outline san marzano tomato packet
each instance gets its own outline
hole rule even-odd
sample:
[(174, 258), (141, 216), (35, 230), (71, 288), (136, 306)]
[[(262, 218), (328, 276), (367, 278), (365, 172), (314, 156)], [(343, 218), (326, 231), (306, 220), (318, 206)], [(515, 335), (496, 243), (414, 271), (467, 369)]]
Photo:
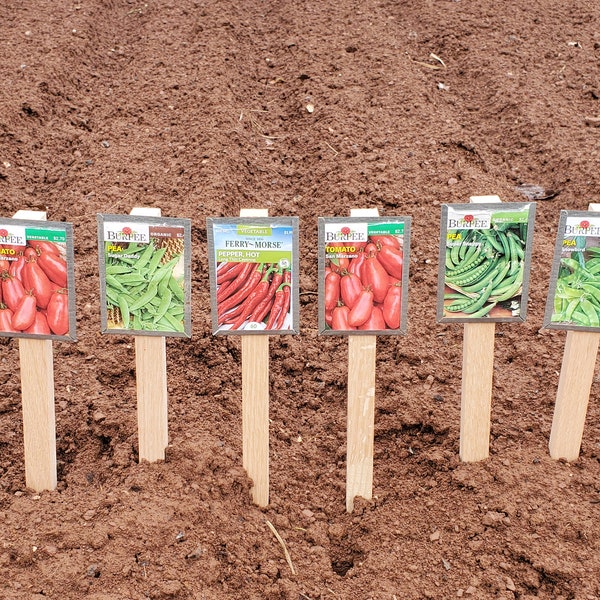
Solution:
[(6, 219), (0, 221), (0, 336), (76, 340), (76, 333), (73, 244), (72, 225), (67, 223)]
[(407, 298), (409, 258), (410, 217), (351, 217), (347, 218), (319, 218), (319, 330), (321, 334), (338, 335), (361, 333), (392, 334), (406, 333)]

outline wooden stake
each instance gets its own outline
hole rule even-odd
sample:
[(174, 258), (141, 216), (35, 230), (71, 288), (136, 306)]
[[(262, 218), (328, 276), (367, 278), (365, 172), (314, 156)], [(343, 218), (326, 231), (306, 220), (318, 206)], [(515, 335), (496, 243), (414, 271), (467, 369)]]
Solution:
[[(567, 331), (561, 370), (549, 443), (550, 456), (554, 459), (576, 460), (579, 456), (589, 398), (594, 372), (600, 337), (600, 333), (579, 331)], [(600, 213), (600, 204), (589, 204), (588, 210)]]
[[(376, 343), (376, 335), (349, 335), (348, 340), (348, 401), (347, 424), (347, 470), (346, 511), (352, 513), (354, 506), (354, 497), (360, 496), (368, 500), (372, 499), (373, 472), (374, 418)], [(351, 217), (376, 217), (380, 214), (377, 209), (351, 209)]]
[[(494, 350), (495, 323), (464, 323), (461, 398), (460, 444), (459, 455), (461, 460), (465, 462), (474, 462), (486, 459), (489, 455), (490, 424)], [(470, 198), (471, 203), (497, 203), (502, 202), (498, 196), (474, 196)]]
[(473, 462), (486, 459), (489, 455), (489, 445), (494, 349), (495, 323), (465, 323), (464, 328), (461, 397), (460, 444), (459, 455), (462, 461)]
[(590, 392), (593, 379), (596, 360), (600, 338), (600, 334), (589, 332), (568, 331), (567, 333), (551, 431), (549, 443), (550, 456), (554, 459), (576, 460), (579, 456)]
[[(269, 335), (241, 335), (242, 357), (242, 427), (243, 465), (253, 482), (251, 491), (253, 500), (258, 506), (267, 506), (269, 501)], [(241, 209), (240, 217), (268, 217), (268, 209)]]
[[(139, 461), (154, 462), (165, 459), (165, 450), (168, 444), (168, 400), (166, 362), (166, 338), (161, 336), (135, 336), (136, 377), (139, 457)], [(130, 215), (161, 217), (161, 209), (138, 207), (133, 209)]]
[[(26, 486), (35, 491), (54, 490), (57, 485), (56, 436), (54, 392), (53, 349), (51, 340), (44, 340), (23, 338), (19, 340), (24, 445)], [(46, 213), (42, 211), (32, 211), (20, 210), (12, 218), (31, 220), (46, 220)]]

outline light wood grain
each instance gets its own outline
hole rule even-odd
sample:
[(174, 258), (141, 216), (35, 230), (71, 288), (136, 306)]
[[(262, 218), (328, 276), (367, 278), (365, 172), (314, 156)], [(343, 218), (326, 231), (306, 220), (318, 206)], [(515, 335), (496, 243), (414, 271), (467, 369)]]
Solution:
[(567, 333), (549, 443), (550, 456), (555, 459), (576, 460), (579, 456), (591, 388), (600, 338), (600, 334), (589, 332), (568, 331)]
[(258, 506), (267, 506), (269, 499), (269, 351), (268, 338), (256, 335), (242, 336), (242, 425), (243, 447), (243, 465), (253, 482), (251, 492), (253, 500)]
[[(19, 340), (24, 446), (26, 487), (36, 491), (53, 490), (57, 485), (56, 438), (53, 356), (52, 340), (24, 339)], [(46, 220), (46, 213), (42, 211), (19, 210), (13, 218), (32, 220)]]
[[(135, 355), (138, 429), (139, 461), (154, 462), (165, 459), (165, 451), (168, 444), (168, 400), (166, 358), (166, 338), (161, 336), (135, 336)], [(136, 207), (131, 210), (131, 215), (157, 217), (161, 217), (161, 209), (150, 207)]]
[[(576, 460), (579, 456), (594, 373), (600, 338), (600, 334), (595, 332), (567, 331), (565, 345), (549, 443), (549, 454), (554, 459), (565, 459), (570, 461)], [(600, 212), (600, 203), (590, 203), (587, 209), (593, 212)]]
[(459, 452), (461, 460), (465, 462), (473, 462), (486, 459), (489, 455), (489, 444), (494, 352), (495, 323), (466, 323), (464, 327), (461, 397), (460, 448)]
[(26, 486), (36, 491), (51, 490), (57, 487), (56, 434), (54, 396), (53, 349), (51, 340), (21, 339), (19, 345), (22, 399)]
[[(355, 496), (359, 496), (368, 500), (372, 499), (373, 477), (374, 420), (375, 385), (376, 377), (376, 335), (348, 335), (348, 396), (347, 419), (347, 447), (346, 508), (347, 512), (353, 512)], [(376, 217), (380, 214), (377, 209), (351, 209), (351, 217)]]
[(139, 454), (139, 461), (154, 462), (165, 459), (165, 451), (168, 444), (168, 399), (166, 361), (166, 346), (165, 337), (135, 336), (135, 355)]
[(13, 216), (14, 219), (31, 220), (43, 220), (43, 221), (47, 220), (47, 215), (45, 211), (22, 210), (18, 210)]
[[(241, 335), (242, 357), (242, 427), (243, 465), (253, 483), (251, 491), (253, 501), (259, 506), (267, 506), (269, 499), (269, 335)], [(241, 209), (240, 217), (268, 217), (268, 209)]]
[(376, 336), (348, 336), (348, 400), (347, 423), (347, 475), (346, 508), (348, 512), (352, 512), (354, 505), (354, 497), (359, 496), (368, 500), (372, 499), (374, 435), (374, 418), (376, 347)]

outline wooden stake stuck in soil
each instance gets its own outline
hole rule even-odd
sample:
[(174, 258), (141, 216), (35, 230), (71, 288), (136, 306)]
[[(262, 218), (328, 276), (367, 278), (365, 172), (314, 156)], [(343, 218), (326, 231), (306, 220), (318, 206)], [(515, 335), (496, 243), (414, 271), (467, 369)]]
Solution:
[[(35, 491), (54, 490), (57, 484), (56, 437), (54, 394), (53, 348), (51, 340), (28, 339), (19, 339), (19, 347), (21, 382), (26, 486)], [(13, 217), (18, 219), (37, 220), (46, 220), (46, 213), (42, 211), (19, 210)]]
[(460, 445), (460, 459), (465, 462), (473, 462), (486, 459), (489, 454), (489, 445), (494, 347), (495, 323), (464, 323), (461, 398)]
[[(465, 462), (474, 462), (486, 459), (489, 455), (490, 421), (493, 371), (495, 323), (464, 323), (461, 401), (460, 441), (459, 455), (461, 460)], [(502, 202), (498, 196), (474, 196), (470, 198), (470, 203), (491, 203)]]
[[(376, 353), (376, 335), (355, 336), (349, 335), (348, 340), (348, 401), (347, 424), (347, 468), (346, 511), (352, 513), (354, 506), (354, 497), (359, 496), (368, 500), (372, 499), (373, 473), (375, 373)], [(380, 214), (377, 209), (351, 209), (351, 217), (376, 217)]]
[[(600, 333), (584, 331), (567, 331), (561, 370), (549, 443), (550, 456), (554, 459), (576, 460), (579, 456), (591, 388), (593, 381), (596, 361), (600, 339)], [(600, 204), (593, 203), (588, 206), (589, 211), (600, 212)]]
[[(168, 402), (166, 360), (166, 337), (142, 336), (135, 336), (136, 377), (139, 453), (139, 461), (154, 462), (165, 459), (165, 450), (168, 444)], [(131, 210), (131, 215), (161, 217), (161, 208), (137, 207)]]
[[(253, 482), (251, 491), (253, 500), (258, 506), (267, 506), (269, 499), (269, 335), (246, 335), (241, 337), (242, 357), (242, 427), (243, 465)], [(241, 209), (240, 217), (268, 217), (268, 209)]]

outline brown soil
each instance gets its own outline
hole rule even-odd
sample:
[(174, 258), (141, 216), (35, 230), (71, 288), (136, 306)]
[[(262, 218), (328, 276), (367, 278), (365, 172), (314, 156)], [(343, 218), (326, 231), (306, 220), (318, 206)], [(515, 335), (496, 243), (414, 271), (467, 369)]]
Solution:
[[(583, 210), (598, 197), (600, 6), (583, 0), (447, 1), (390, 0), (269, 2), (221, 0), (4, 0), (0, 6), (0, 192), (4, 217), (22, 208), (47, 210), (49, 219), (75, 223), (78, 342), (54, 344), (59, 484), (56, 491), (37, 494), (25, 488), (17, 341), (0, 339), (0, 597), (12, 600), (40, 598), (105, 600), (180, 599), (390, 600), (451, 597), (600, 599), (600, 415), (594, 381), (580, 458), (571, 464), (550, 459), (547, 447), (565, 334), (541, 329), (559, 209)], [(440, 203), (465, 202), (471, 194), (498, 194), (506, 202), (526, 199), (514, 188), (523, 182), (541, 185), (553, 199), (538, 201), (529, 310), (527, 323), (497, 325), (490, 459), (472, 465), (458, 459), (462, 326), (435, 324)], [(346, 339), (317, 336), (317, 288), (316, 217), (347, 215), (351, 207), (377, 207), (382, 214), (413, 216), (408, 335), (378, 339), (373, 500), (358, 499), (352, 515), (345, 512)], [(240, 340), (210, 335), (205, 217), (236, 216), (246, 207), (268, 208), (271, 215), (299, 215), (301, 222), (301, 335), (271, 339), (271, 482), (269, 507), (259, 510), (250, 499), (251, 484), (241, 466)], [(193, 339), (168, 341), (170, 443), (165, 463), (138, 465), (134, 362), (130, 338), (100, 336), (95, 213), (127, 213), (136, 205), (159, 206), (164, 215), (193, 219)], [(271, 521), (285, 541), (297, 574), (293, 574), (266, 521)]]

